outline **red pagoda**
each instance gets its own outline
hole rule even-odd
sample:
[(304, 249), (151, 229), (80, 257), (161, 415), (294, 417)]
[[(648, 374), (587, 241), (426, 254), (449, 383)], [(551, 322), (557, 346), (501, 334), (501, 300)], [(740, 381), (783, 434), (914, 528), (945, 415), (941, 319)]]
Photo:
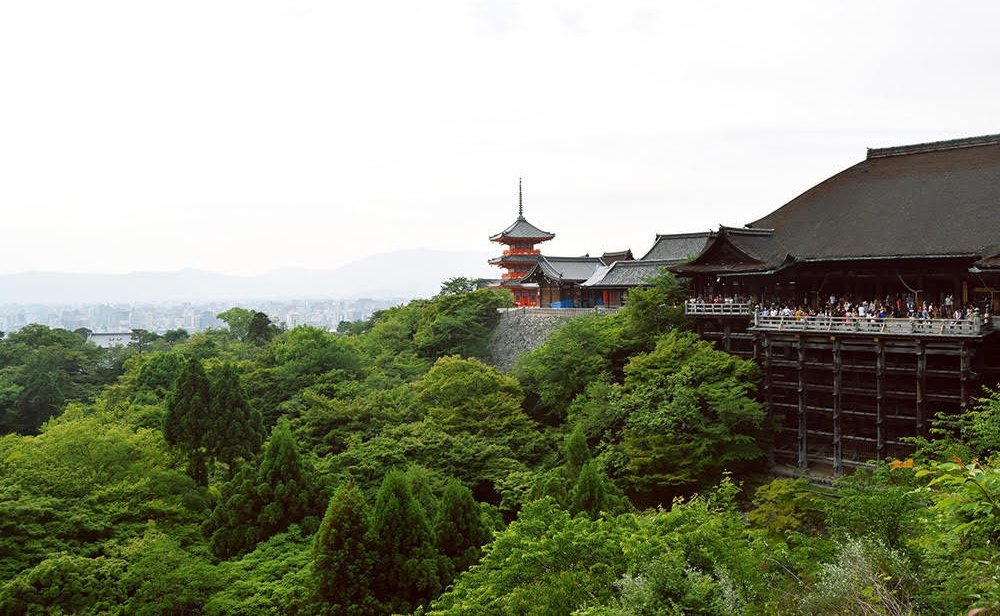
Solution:
[(515, 222), (503, 231), (491, 236), (489, 240), (507, 246), (501, 256), (491, 259), (489, 263), (507, 270), (501, 277), (500, 286), (511, 290), (516, 306), (539, 307), (539, 292), (538, 285), (534, 283), (523, 283), (522, 279), (529, 273), (538, 261), (541, 251), (535, 248), (536, 244), (552, 239), (556, 235), (541, 230), (530, 223), (523, 217), (523, 196), (521, 182), (519, 178), (519, 202), (518, 217)]

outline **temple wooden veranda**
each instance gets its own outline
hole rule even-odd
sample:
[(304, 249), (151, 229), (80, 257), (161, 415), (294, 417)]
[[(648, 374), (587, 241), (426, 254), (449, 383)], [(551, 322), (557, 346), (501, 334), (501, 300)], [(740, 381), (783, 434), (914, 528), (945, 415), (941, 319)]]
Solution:
[(762, 397), (780, 428), (775, 444), (775, 463), (839, 473), (873, 459), (906, 456), (914, 450), (905, 438), (926, 435), (936, 412), (955, 413), (970, 407), (984, 387), (1000, 382), (1000, 333), (993, 317), (1000, 309), (1000, 135), (870, 150), (865, 160), (819, 184), (767, 216), (742, 228), (724, 227), (713, 233), (698, 257), (671, 269), (691, 279), (693, 296), (684, 308), (700, 335), (726, 350), (758, 361), (763, 371)]

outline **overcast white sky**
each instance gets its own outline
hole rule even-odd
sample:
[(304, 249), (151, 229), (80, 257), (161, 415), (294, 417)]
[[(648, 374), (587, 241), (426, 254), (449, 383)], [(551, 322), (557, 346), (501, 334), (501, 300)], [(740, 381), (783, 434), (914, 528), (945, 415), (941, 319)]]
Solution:
[(457, 250), (495, 251), (486, 238), (514, 221), (518, 176), (524, 176), (526, 217), (557, 236), (545, 252), (570, 255), (628, 248), (642, 254), (657, 234), (748, 223), (865, 156), (865, 148), (1000, 132), (1000, 2), (583, 2), (579, 1), (339, 2), (0, 0), (0, 272), (169, 270), (190, 267), (245, 275), (287, 266), (330, 268), (369, 254), (416, 247)]

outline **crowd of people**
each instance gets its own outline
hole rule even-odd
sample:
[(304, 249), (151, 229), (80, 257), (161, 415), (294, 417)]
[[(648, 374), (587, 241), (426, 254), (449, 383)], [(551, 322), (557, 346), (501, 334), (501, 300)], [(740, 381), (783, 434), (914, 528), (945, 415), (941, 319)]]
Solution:
[(854, 299), (831, 295), (819, 306), (811, 306), (808, 301), (797, 302), (786, 299), (774, 298), (763, 300), (750, 296), (717, 296), (691, 299), (691, 303), (736, 304), (747, 304), (762, 316), (805, 317), (813, 316), (870, 319), (903, 318), (922, 319), (974, 319), (978, 314), (988, 319), (988, 314), (982, 313), (972, 305), (960, 306), (951, 294), (946, 295), (939, 304), (926, 301), (919, 301), (914, 293), (902, 293), (880, 299), (858, 301)]

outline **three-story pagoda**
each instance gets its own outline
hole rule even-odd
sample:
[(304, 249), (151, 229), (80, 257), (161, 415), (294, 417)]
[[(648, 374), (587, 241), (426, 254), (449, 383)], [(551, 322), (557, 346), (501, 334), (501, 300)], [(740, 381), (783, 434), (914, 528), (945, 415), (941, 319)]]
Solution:
[(525, 283), (521, 280), (529, 273), (538, 261), (541, 251), (535, 248), (536, 244), (552, 239), (556, 235), (539, 229), (526, 220), (523, 214), (523, 194), (520, 179), (519, 182), (519, 201), (518, 216), (514, 223), (499, 233), (492, 235), (489, 239), (506, 247), (501, 256), (490, 259), (489, 263), (506, 270), (501, 277), (500, 286), (511, 290), (516, 306), (539, 307), (539, 294), (538, 285), (534, 283)]

